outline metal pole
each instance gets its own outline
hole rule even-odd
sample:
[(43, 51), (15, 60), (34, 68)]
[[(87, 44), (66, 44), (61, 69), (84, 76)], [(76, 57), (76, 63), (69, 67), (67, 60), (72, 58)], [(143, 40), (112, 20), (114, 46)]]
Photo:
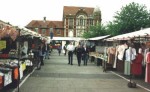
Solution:
[(19, 33), (18, 48), (18, 86), (17, 84), (18, 88), (18, 92), (19, 92), (19, 88), (20, 78), (20, 73), (19, 72), (20, 66), (19, 61), (20, 63), (20, 53), (21, 55), (20, 50), (20, 31), (22, 30), (18, 29)]

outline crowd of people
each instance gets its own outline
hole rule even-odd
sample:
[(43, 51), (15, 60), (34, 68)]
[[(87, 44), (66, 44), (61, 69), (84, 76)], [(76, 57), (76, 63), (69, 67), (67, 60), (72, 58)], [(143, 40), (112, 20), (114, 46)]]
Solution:
[(68, 51), (68, 64), (73, 65), (73, 54), (76, 54), (78, 65), (79, 67), (81, 65), (81, 61), (82, 59), (84, 63), (82, 64), (86, 66), (88, 61), (89, 55), (89, 48), (85, 45), (81, 45), (80, 43), (76, 46), (75, 47), (71, 41), (68, 45), (65, 44), (63, 48), (64, 50), (64, 54), (65, 56)]
[[(68, 64), (73, 65), (73, 58), (74, 54), (76, 55), (78, 66), (82, 65), (81, 64), (81, 61), (83, 61), (83, 65), (84, 65), (86, 66), (88, 61), (89, 55), (89, 49), (86, 45), (82, 45), (79, 43), (76, 47), (73, 43), (73, 42), (68, 43), (70, 44), (65, 44), (62, 48), (62, 46), (60, 43), (58, 47), (57, 46), (58, 55), (60, 56), (63, 50), (64, 56), (66, 56), (67, 54), (68, 58)], [(37, 48), (37, 52), (38, 50), (37, 54), (40, 61), (40, 66), (44, 66), (44, 59), (49, 59), (49, 54), (52, 50), (51, 46), (49, 44), (41, 43)], [(26, 50), (25, 45), (22, 45), (21, 51), (26, 53), (25, 54), (24, 56), (26, 56), (27, 52), (27, 48)]]

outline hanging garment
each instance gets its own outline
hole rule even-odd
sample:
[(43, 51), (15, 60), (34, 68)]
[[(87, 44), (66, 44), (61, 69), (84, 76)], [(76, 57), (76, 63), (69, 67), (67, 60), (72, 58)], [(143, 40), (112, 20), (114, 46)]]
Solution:
[(126, 49), (124, 45), (120, 45), (117, 50), (118, 52), (118, 59), (122, 61), (123, 59), (125, 49)]
[(130, 75), (130, 73), (131, 69), (130, 71), (131, 63), (131, 47), (130, 47), (126, 50), (125, 54), (125, 58), (124, 71), (125, 76), (126, 75)]
[(119, 46), (117, 52), (118, 50), (118, 59), (116, 65), (117, 71), (122, 72), (124, 72), (124, 62), (125, 50), (127, 47), (128, 46), (124, 44)]
[(131, 65), (131, 71), (133, 75), (141, 75), (142, 73), (142, 67), (143, 55), (141, 54), (137, 54), (135, 61), (134, 59)]
[(116, 48), (110, 47), (107, 49), (108, 57), (108, 62), (109, 64), (113, 64), (115, 60), (115, 56)]
[(4, 88), (3, 87), (3, 85), (4, 79), (3, 81), (4, 74), (0, 72), (0, 89)]
[(143, 62), (144, 60), (143, 65), (146, 65), (146, 56), (148, 52), (149, 49), (147, 47), (144, 51), (144, 56), (143, 54), (144, 57), (144, 59)]
[(4, 73), (4, 86), (6, 86), (12, 82), (12, 71), (8, 71), (7, 73)]
[(116, 68), (117, 61), (118, 53), (118, 47), (120, 46), (116, 46), (115, 58), (113, 66), (113, 68)]
[(146, 68), (145, 81), (146, 82), (150, 83), (150, 53), (149, 51), (146, 55)]

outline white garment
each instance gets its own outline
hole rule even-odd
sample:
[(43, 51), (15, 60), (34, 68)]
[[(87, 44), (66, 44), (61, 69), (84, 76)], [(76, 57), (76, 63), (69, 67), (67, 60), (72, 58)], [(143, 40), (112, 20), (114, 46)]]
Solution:
[(86, 52), (86, 48), (84, 48), (85, 50)]
[(27, 52), (27, 48), (28, 47), (24, 46), (21, 48), (21, 54), (22, 52), (26, 54), (21, 57), (23, 58), (27, 58), (28, 57)]
[(136, 51), (135, 48), (129, 47), (130, 48), (126, 50), (126, 52), (125, 57), (126, 55), (126, 60), (124, 60), (130, 62), (135, 59), (136, 55)]
[(126, 50), (125, 57), (125, 61), (131, 62), (131, 47), (130, 47)]
[(20, 63), (19, 67), (20, 65), (19, 70), (19, 74), (21, 80), (23, 77), (23, 68), (21, 67), (23, 67)]
[(7, 72), (9, 73), (4, 73), (4, 86), (6, 86), (12, 82), (12, 71)]
[(136, 57), (136, 49), (134, 48), (131, 49), (132, 53), (131, 51), (132, 54), (131, 55), (131, 60), (134, 60)]
[(124, 52), (127, 47), (126, 45), (120, 45), (117, 50), (118, 54), (118, 58), (119, 60), (123, 60)]

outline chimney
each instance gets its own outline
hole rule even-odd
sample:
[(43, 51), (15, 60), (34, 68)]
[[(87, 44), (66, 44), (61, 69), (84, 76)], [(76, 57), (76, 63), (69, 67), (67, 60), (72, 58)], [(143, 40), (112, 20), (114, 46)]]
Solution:
[(46, 22), (46, 17), (44, 17), (43, 21)]

